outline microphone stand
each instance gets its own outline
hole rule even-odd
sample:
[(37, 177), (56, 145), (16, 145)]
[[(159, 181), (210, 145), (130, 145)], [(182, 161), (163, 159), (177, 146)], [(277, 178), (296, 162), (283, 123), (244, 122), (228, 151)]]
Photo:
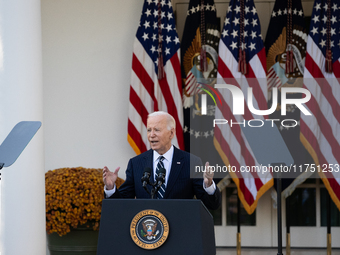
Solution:
[[(143, 187), (148, 193), (149, 195), (150, 193), (151, 199), (155, 199), (155, 193), (156, 195), (158, 191), (164, 182), (164, 178), (158, 178), (158, 180), (155, 180), (157, 181), (153, 183), (149, 180), (145, 181), (144, 179), (143, 182)], [(151, 193), (148, 189), (146, 185), (146, 184), (150, 184), (152, 186)], [(159, 181), (161, 182), (160, 185), (158, 185)], [(151, 177), (150, 175), (149, 179)]]
[(142, 185), (145, 191), (150, 195), (150, 192), (147, 186), (149, 183), (151, 186), (150, 181), (151, 173), (151, 169), (149, 168), (145, 168), (145, 170), (141, 179), (142, 183)]
[(161, 185), (160, 185), (158, 185), (158, 181), (155, 181), (157, 182), (151, 184), (150, 182), (150, 184), (153, 188), (152, 187), (151, 194), (151, 200), (152, 198), (153, 200), (156, 193), (157, 195), (158, 191), (163, 183), (165, 182), (163, 180), (161, 183)]
[(150, 192), (148, 188), (147, 189), (147, 185), (149, 182), (147, 179), (146, 181), (142, 179), (143, 184), (142, 185), (143, 187), (150, 196)]
[[(157, 186), (157, 181), (153, 183), (153, 181), (152, 183), (150, 179), (151, 177), (150, 175), (149, 178), (143, 176), (142, 179), (142, 185), (143, 187), (150, 196), (152, 200), (153, 199), (154, 199), (155, 194), (157, 193), (159, 188), (157, 190), (156, 184)], [(151, 193), (149, 190), (147, 186), (147, 184), (151, 185), (152, 186)]]
[(151, 199), (154, 199), (154, 196), (156, 193), (154, 184), (157, 184), (155, 183), (151, 185), (153, 186), (153, 187), (151, 191)]

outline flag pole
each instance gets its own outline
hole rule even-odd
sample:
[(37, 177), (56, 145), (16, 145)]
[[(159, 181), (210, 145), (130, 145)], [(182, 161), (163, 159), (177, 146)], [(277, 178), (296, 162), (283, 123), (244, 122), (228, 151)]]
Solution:
[(290, 197), (289, 195), (286, 199), (286, 255), (290, 255), (290, 247), (291, 243), (290, 236)]
[(241, 234), (240, 230), (241, 224), (241, 208), (239, 196), (237, 194), (237, 255), (241, 255)]
[(281, 209), (282, 211), (281, 202), (281, 196), (282, 183), (281, 174), (279, 171), (278, 175), (277, 184), (277, 215), (278, 233), (278, 251), (277, 255), (283, 255), (282, 250), (282, 214)]
[(331, 255), (331, 223), (331, 201), (329, 193), (327, 191), (327, 255)]

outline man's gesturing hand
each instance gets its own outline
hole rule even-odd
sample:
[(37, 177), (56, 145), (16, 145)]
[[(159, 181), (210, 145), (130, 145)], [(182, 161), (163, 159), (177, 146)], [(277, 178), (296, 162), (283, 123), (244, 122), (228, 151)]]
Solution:
[(206, 170), (203, 175), (205, 186), (206, 187), (208, 188), (209, 187), (212, 185), (214, 173), (211, 170), (210, 165), (209, 167), (209, 162), (206, 162), (205, 167)]
[(108, 190), (112, 190), (114, 187), (116, 181), (118, 177), (118, 172), (120, 168), (121, 167), (117, 167), (114, 172), (111, 172), (106, 165), (103, 169), (103, 181), (106, 186), (107, 191)]

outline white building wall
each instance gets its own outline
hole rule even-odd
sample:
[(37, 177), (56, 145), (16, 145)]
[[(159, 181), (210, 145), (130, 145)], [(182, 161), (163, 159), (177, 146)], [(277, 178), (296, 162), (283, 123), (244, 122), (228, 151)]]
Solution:
[(132, 55), (133, 43), (139, 22), (143, 1), (131, 0), (41, 0), (43, 56), (44, 117), (43, 123), (45, 128), (45, 171), (63, 167), (74, 167), (78, 166), (100, 168), (106, 165), (111, 169), (121, 166), (120, 176), (125, 179), (125, 169), (129, 159), (135, 155), (127, 140), (127, 123)]
[[(41, 44), (41, 19), (40, 0), (0, 0), (0, 144), (16, 124), (21, 121), (43, 121), (42, 67)], [(44, 175), (43, 126), (33, 138), (14, 164), (1, 170), (1, 181), (0, 185), (1, 193), (1, 216), (0, 220), (1, 232), (0, 254), (5, 255), (36, 255), (45, 253), (45, 180)]]
[(42, 0), (43, 71), (44, 99), (45, 151), (45, 171), (62, 167), (75, 167), (79, 166), (100, 168), (106, 165), (112, 169), (121, 166), (120, 175), (124, 178), (125, 168), (130, 157), (136, 155), (127, 141), (127, 123), (131, 67), (133, 43), (144, 1), (128, 0)]

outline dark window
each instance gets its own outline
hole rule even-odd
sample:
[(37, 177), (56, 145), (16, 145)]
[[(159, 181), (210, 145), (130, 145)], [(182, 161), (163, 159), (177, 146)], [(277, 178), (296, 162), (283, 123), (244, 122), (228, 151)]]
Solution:
[(291, 226), (316, 226), (316, 188), (296, 188), (290, 197), (289, 202), (290, 200), (290, 218)]
[(221, 209), (222, 205), (219, 209), (215, 210), (209, 210), (213, 217), (214, 221), (214, 225), (222, 225), (222, 207)]
[[(227, 206), (227, 225), (230, 226), (236, 226), (237, 224), (237, 189), (236, 187), (226, 188)], [(256, 210), (250, 215), (248, 214), (241, 203), (241, 217), (240, 215), (241, 226), (255, 226), (256, 224)]]
[[(327, 196), (329, 196), (327, 191), (326, 188), (320, 188), (320, 195), (321, 215), (321, 226), (327, 226)], [(331, 202), (331, 226), (340, 226), (340, 213), (332, 199)]]

